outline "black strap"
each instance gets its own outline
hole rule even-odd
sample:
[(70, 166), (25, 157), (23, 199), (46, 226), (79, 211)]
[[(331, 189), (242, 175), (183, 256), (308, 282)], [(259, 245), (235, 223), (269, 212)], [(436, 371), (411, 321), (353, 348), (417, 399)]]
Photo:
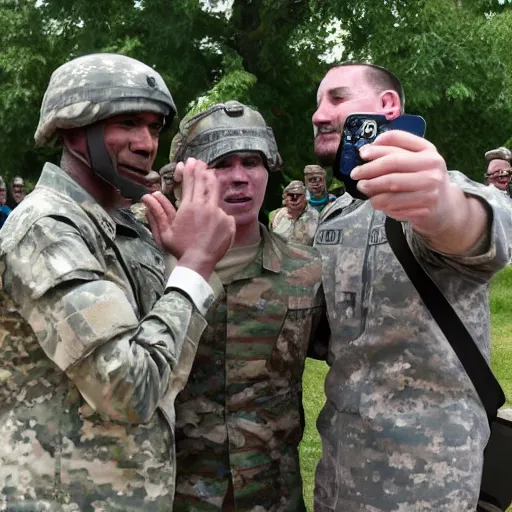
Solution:
[(466, 327), (441, 291), (415, 258), (407, 242), (403, 229), (402, 224), (394, 219), (386, 217), (385, 227), (388, 243), (428, 309), (454, 350), (465, 369), (477, 392), (485, 408), (490, 422), (496, 417), (497, 411), (505, 402), (505, 396), (501, 387)]

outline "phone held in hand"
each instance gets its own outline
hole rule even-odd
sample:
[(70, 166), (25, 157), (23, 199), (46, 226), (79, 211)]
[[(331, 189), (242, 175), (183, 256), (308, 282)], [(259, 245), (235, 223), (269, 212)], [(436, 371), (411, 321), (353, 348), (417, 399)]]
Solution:
[(344, 182), (347, 192), (355, 198), (366, 199), (368, 198), (356, 189), (357, 181), (352, 179), (350, 175), (353, 169), (364, 162), (359, 155), (360, 148), (366, 144), (374, 142), (378, 135), (384, 132), (395, 129), (406, 131), (423, 138), (426, 128), (426, 122), (421, 116), (405, 114), (389, 121), (384, 114), (356, 113), (347, 116), (344, 126), (333, 169), (334, 176)]

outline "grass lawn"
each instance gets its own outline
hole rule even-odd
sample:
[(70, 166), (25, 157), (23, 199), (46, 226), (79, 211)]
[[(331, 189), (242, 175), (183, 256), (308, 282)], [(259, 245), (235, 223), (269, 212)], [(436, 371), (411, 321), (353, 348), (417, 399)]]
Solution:
[[(491, 289), (491, 326), (492, 348), (492, 363), (493, 369), (504, 390), (508, 400), (506, 406), (512, 408), (512, 273), (512, 266), (502, 271), (494, 278)], [(312, 511), (314, 473), (317, 462), (321, 455), (321, 444), (316, 430), (315, 421), (324, 402), (323, 385), (328, 366), (319, 361), (307, 360), (304, 378), (304, 406), (306, 417), (306, 428), (300, 448), (301, 464), (303, 478), (305, 499), (308, 510)], [(512, 512), (512, 506), (508, 511)]]

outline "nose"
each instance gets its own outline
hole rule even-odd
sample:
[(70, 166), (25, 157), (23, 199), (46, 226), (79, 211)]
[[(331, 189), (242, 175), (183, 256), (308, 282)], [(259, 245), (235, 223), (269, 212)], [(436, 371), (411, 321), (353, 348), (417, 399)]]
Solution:
[(148, 126), (140, 126), (135, 130), (133, 130), (133, 137), (130, 143), (130, 148), (132, 152), (148, 156), (153, 153), (157, 144), (158, 144), (158, 139), (153, 136), (151, 131)]
[(239, 184), (245, 184), (249, 182), (248, 173), (247, 169), (239, 161), (233, 167), (230, 174), (230, 178), (232, 183)]
[(313, 125), (318, 126), (325, 124), (330, 122), (330, 116), (328, 106), (325, 101), (321, 101), (318, 106), (312, 117), (312, 121)]

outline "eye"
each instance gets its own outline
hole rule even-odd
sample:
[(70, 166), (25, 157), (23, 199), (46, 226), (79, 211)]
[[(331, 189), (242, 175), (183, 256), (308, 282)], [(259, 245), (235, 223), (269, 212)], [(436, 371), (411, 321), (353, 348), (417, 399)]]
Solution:
[(160, 135), (161, 132), (163, 128), (163, 124), (161, 123), (153, 123), (149, 125), (149, 128), (152, 134), (156, 135)]
[(224, 169), (229, 166), (229, 162), (228, 162), (225, 160), (220, 160), (212, 165), (212, 168), (215, 169)]
[(255, 157), (248, 157), (243, 160), (243, 165), (248, 168), (253, 168), (259, 166), (261, 161), (259, 158)]

